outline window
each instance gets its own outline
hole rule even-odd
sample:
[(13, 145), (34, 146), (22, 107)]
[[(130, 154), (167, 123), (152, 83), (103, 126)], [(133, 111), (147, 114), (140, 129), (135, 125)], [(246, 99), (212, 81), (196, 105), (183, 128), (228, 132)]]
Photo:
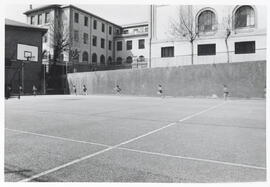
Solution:
[(92, 56), (92, 64), (95, 65), (96, 65), (97, 61), (97, 57), (96, 53), (93, 53)]
[(39, 14), (38, 17), (38, 25), (42, 24), (42, 14)]
[(128, 34), (129, 32), (129, 30), (123, 30), (123, 34)]
[(122, 58), (120, 57), (118, 57), (116, 61), (117, 64), (122, 64)]
[(144, 62), (145, 61), (145, 57), (142, 55), (138, 57), (140, 58), (137, 59), (138, 62)]
[(199, 32), (207, 32), (215, 30), (216, 20), (215, 15), (212, 11), (208, 10), (204, 11), (199, 15), (198, 20), (198, 28)]
[(93, 22), (93, 28), (96, 29), (97, 29), (97, 21), (95, 19)]
[(73, 49), (71, 53), (71, 57), (74, 61), (78, 62), (79, 60), (79, 52), (76, 48), (74, 51)]
[(45, 23), (49, 23), (50, 19), (50, 14), (51, 13), (47, 12), (45, 14)]
[(93, 36), (92, 40), (92, 44), (93, 46), (97, 46), (97, 37), (95, 36)]
[(112, 58), (113, 57), (109, 56), (107, 61), (109, 65), (110, 64), (111, 66), (112, 62)]
[(104, 48), (105, 46), (105, 39), (101, 38), (101, 48)]
[(241, 6), (240, 9), (239, 7), (235, 13), (235, 28), (250, 27), (254, 27), (255, 25), (255, 16), (254, 9), (250, 6)]
[(171, 47), (162, 47), (161, 50), (161, 57), (174, 57), (174, 47), (173, 46)]
[(112, 33), (112, 28), (113, 27), (109, 26), (109, 35), (113, 34)]
[(43, 43), (47, 43), (48, 39), (48, 34), (46, 33), (43, 37)]
[(74, 31), (74, 41), (79, 42), (79, 31), (75, 30)]
[(33, 25), (35, 24), (34, 20), (34, 16), (31, 16), (30, 20), (30, 24)]
[(102, 32), (105, 32), (105, 25), (106, 24), (102, 23)]
[(130, 63), (129, 64), (133, 62), (133, 60), (131, 56), (128, 56), (126, 60), (126, 63)]
[(132, 40), (130, 40), (126, 42), (126, 50), (131, 50), (132, 48)]
[(235, 54), (242, 54), (255, 53), (255, 41), (249, 41), (245, 42), (235, 42)]
[(109, 46), (108, 47), (110, 51), (112, 46), (112, 41), (109, 41)]
[(84, 26), (88, 26), (88, 17), (85, 16), (84, 19)]
[(140, 49), (144, 49), (145, 47), (145, 41), (146, 40), (142, 39), (138, 41), (140, 42), (139, 43), (138, 48)]
[(202, 45), (198, 45), (198, 56), (214, 55), (216, 55), (216, 44), (200, 44)]
[(88, 35), (87, 33), (86, 33), (84, 33), (83, 38), (84, 44), (88, 44), (88, 38), (89, 40)]
[(74, 14), (74, 19), (75, 23), (79, 23), (79, 14), (77, 13)]
[(118, 41), (117, 44), (117, 51), (121, 51), (122, 49), (122, 41)]
[(118, 29), (116, 29), (116, 34), (120, 34), (120, 30)]
[(85, 52), (83, 52), (82, 61), (84, 62), (88, 62), (88, 54), (85, 50)]
[(100, 63), (101, 65), (105, 65), (105, 57), (106, 56), (102, 55), (100, 57)]

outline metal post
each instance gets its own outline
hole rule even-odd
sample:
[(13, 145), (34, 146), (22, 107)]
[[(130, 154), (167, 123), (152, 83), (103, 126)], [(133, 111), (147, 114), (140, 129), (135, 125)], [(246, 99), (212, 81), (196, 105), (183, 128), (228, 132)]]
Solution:
[(44, 95), (46, 95), (46, 65), (44, 63)]
[(24, 90), (24, 62), (22, 60), (22, 66), (21, 71), (22, 81), (21, 85)]

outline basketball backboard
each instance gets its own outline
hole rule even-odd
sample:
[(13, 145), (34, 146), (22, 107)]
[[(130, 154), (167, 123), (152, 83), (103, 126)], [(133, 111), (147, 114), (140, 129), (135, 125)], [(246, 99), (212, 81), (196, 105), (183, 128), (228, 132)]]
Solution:
[(32, 61), (37, 62), (38, 60), (38, 48), (37, 46), (33, 46), (21, 44), (17, 44), (17, 60), (30, 61)]

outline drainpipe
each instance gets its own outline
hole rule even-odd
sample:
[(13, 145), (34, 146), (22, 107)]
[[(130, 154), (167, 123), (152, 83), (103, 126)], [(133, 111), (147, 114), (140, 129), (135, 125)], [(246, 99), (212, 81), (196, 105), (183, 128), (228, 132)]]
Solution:
[(148, 31), (149, 39), (149, 68), (151, 68), (151, 52), (152, 38), (152, 31), (153, 25), (152, 27), (153, 23), (152, 24), (153, 20), (153, 5), (150, 5), (150, 10), (149, 25)]

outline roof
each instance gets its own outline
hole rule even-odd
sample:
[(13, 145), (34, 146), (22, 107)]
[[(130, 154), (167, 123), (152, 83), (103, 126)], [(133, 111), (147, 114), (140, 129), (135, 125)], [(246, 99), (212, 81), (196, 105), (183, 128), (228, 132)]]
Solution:
[(97, 18), (101, 20), (109, 23), (115, 26), (120, 27), (122, 26), (116, 24), (101, 17), (87, 11), (77, 7), (73, 5), (65, 5), (67, 6), (62, 6), (62, 8), (64, 8), (68, 7), (73, 8), (85, 13)]
[(147, 26), (149, 24), (148, 21), (146, 21), (142, 22), (134, 23), (122, 25), (121, 27), (126, 28), (134, 27)]
[(101, 17), (91, 13), (87, 11), (77, 7), (73, 5), (67, 5), (51, 4), (53, 5), (48, 5), (39, 7), (32, 9), (29, 10), (23, 13), (26, 15), (28, 15), (35, 12), (40, 11), (51, 8), (73, 8), (78, 10), (79, 11), (83, 12), (99, 19), (109, 23), (115, 26), (120, 27), (122, 27), (105, 19)]
[(47, 29), (45, 28), (38, 27), (34, 26), (24, 23), (9, 19), (5, 18), (5, 25), (8, 26), (18, 27), (31, 29), (38, 30), (45, 33), (46, 31), (47, 33)]
[(38, 7), (33, 9), (28, 10), (25, 12), (23, 13), (26, 15), (28, 15), (34, 12), (35, 12), (51, 8), (60, 8), (61, 6), (62, 5), (54, 4), (50, 4), (52, 5), (47, 5)]

